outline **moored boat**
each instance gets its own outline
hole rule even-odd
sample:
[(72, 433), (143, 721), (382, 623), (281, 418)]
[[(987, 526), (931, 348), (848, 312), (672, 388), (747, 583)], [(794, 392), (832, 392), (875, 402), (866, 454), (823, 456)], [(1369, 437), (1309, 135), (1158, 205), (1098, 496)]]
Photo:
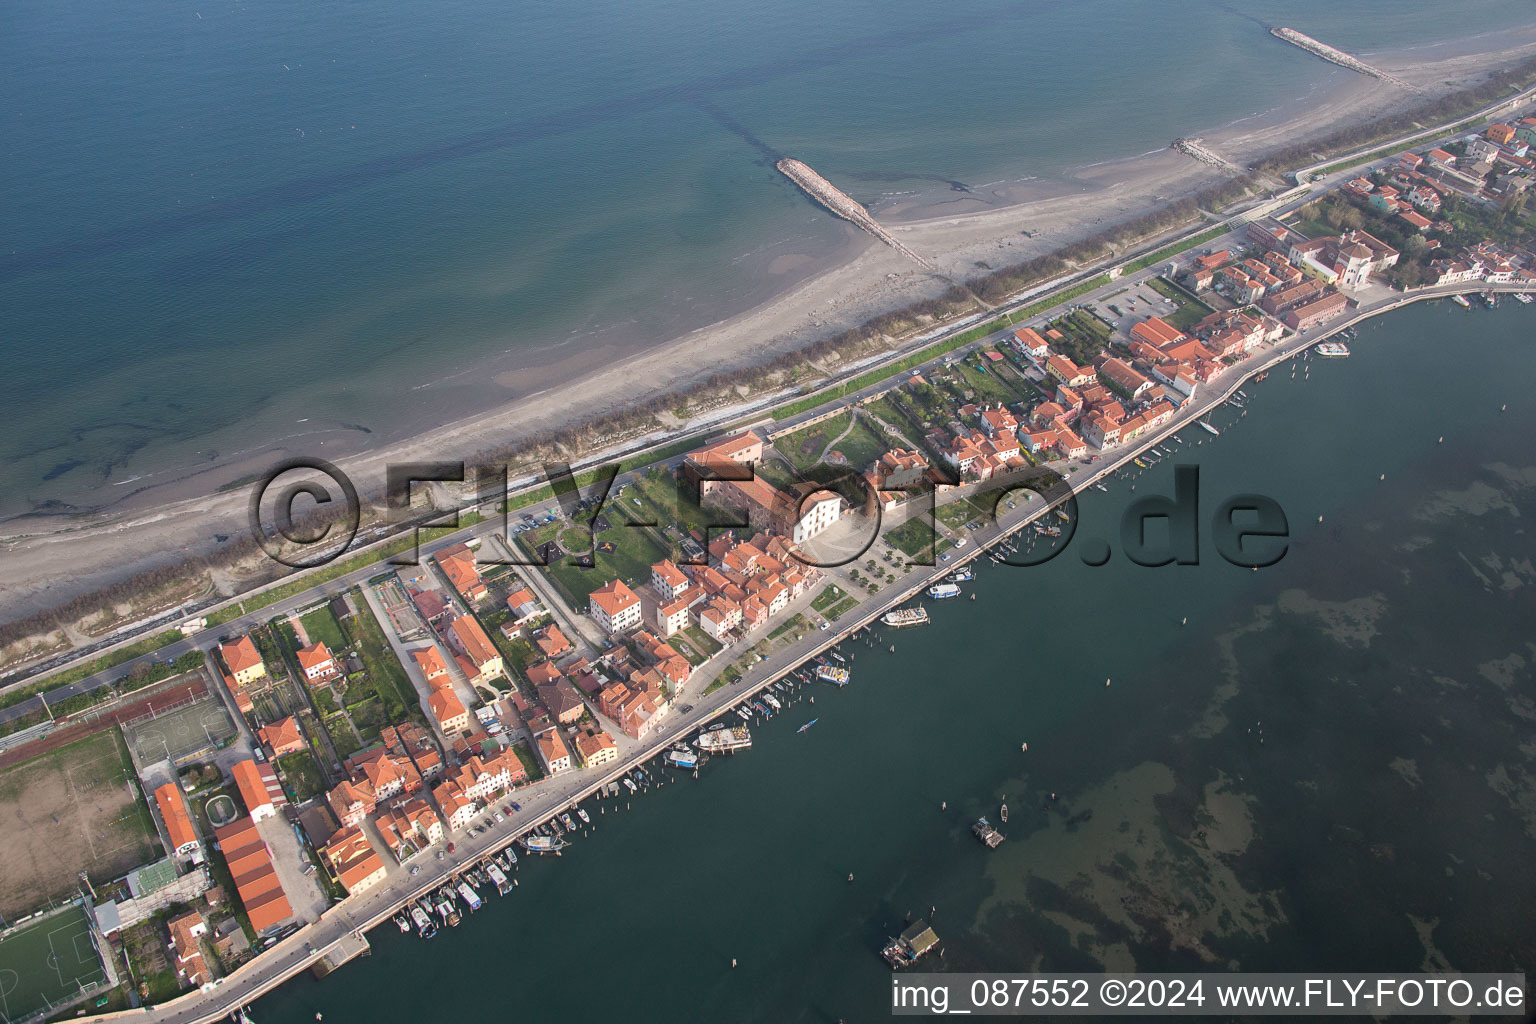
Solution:
[(891, 938), (882, 951), (882, 956), (893, 969), (900, 969), (914, 964), (938, 944), (939, 939), (927, 922), (919, 920), (899, 935)]
[(512, 888), (510, 882), (500, 868), (494, 864), (490, 864), (487, 868), (489, 878), (500, 896), (505, 896)]
[(522, 837), (520, 841), (527, 852), (543, 854), (557, 852), (570, 845), (561, 839), (547, 836), (531, 835)]
[(959, 596), (961, 592), (960, 588), (954, 584), (946, 583), (940, 583), (928, 588), (927, 593), (929, 597), (938, 600), (951, 599)]
[(667, 763), (685, 770), (692, 770), (698, 767), (698, 755), (686, 745), (680, 744), (667, 751), (665, 758)]
[(749, 730), (744, 726), (731, 727), (722, 725), (699, 734), (694, 743), (699, 750), (706, 753), (723, 753), (751, 747), (751, 738)]
[(845, 668), (827, 665), (819, 666), (816, 674), (818, 679), (840, 686), (848, 685), (850, 679), (850, 672)]
[(1316, 352), (1321, 356), (1333, 358), (1347, 357), (1351, 354), (1347, 345), (1339, 341), (1324, 341), (1315, 346)]
[(1215, 427), (1203, 420), (1198, 420), (1198, 425), (1212, 435), (1219, 435), (1220, 431)]
[(972, 825), (972, 832), (979, 840), (990, 848), (995, 848), (1001, 845), (1005, 839), (1004, 835), (995, 828), (986, 817), (981, 817)]
[(919, 607), (914, 608), (894, 609), (885, 613), (880, 620), (886, 625), (896, 628), (928, 624), (929, 618), (925, 608)]

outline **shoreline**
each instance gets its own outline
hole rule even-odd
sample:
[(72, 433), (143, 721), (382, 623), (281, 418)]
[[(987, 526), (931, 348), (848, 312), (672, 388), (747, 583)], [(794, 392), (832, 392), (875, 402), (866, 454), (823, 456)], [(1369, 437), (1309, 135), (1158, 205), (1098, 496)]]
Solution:
[[(975, 534), (975, 548), (966, 556), (918, 568), (887, 591), (861, 600), (858, 616), (822, 635), (814, 631), (806, 635), (809, 647), (790, 656), (786, 664), (755, 679), (743, 678), (718, 690), (707, 706), (701, 693), (698, 712), (668, 723), (646, 744), (576, 790), (578, 794), (546, 792), (536, 807), (529, 798), (525, 824), (480, 843), (461, 836), (464, 853), (403, 893), (390, 895), (374, 889), (348, 909), (345, 900), (327, 910), (311, 928), (328, 927), (337, 933), (321, 946), (303, 940), (303, 928), (219, 982), (221, 986), (249, 980), (250, 986), (211, 1009), (197, 1010), (190, 1005), (211, 995), (193, 991), (148, 1009), (148, 1019), (181, 1024), (208, 1024), (226, 1016), (302, 972), (328, 963), (332, 970), (367, 950), (366, 932), (392, 918), (402, 907), (516, 842), (532, 828), (576, 800), (582, 800), (660, 754), (683, 737), (708, 724), (860, 630), (871, 626), (878, 617), (1022, 530), (1061, 503), (1057, 502), (1021, 510), (1014, 524)], [(1223, 405), (1257, 374), (1300, 356), (1324, 340), (1365, 320), (1417, 304), (1458, 294), (1463, 286), (1438, 286), (1407, 294), (1397, 293), (1381, 304), (1325, 324), (1315, 334), (1299, 335), (1258, 355), (1252, 366), (1233, 366), (1233, 379), (1197, 407), (1115, 451), (1083, 479), (1085, 487), (1124, 467), (1141, 453), (1157, 445)], [(146, 1011), (134, 1010), (92, 1017), (92, 1021), (116, 1021), (128, 1012), (143, 1020)], [(1504, 293), (1531, 292), (1526, 287), (1484, 284), (1484, 289)], [(346, 910), (366, 911), (357, 918)]]
[[(149, 482), (97, 508), (62, 514), (36, 512), (0, 522), (0, 542), (10, 569), (5, 616), (17, 620), (139, 572), (181, 559), (218, 554), (214, 533), (242, 530), (248, 494), (230, 483), (249, 478), (284, 456), (318, 454), (343, 466), (366, 492), (378, 489), (386, 461), (475, 457), (475, 453), (506, 444), (535, 426), (545, 428), (624, 408), (644, 394), (663, 394), (716, 373), (737, 371), (868, 318), (879, 310), (937, 294), (942, 285), (849, 226), (831, 269), (812, 269), (797, 284), (761, 304), (672, 340), (620, 355), (623, 346), (589, 346), (532, 368), (491, 373), (495, 386), (520, 385), (521, 396), (443, 425), (407, 425), (405, 437), (370, 445), (360, 429), (337, 425), (250, 448), (231, 460), (154, 480), (154, 470), (138, 476)], [(997, 205), (936, 216), (917, 215), (960, 200), (947, 188), (874, 205), (891, 231), (951, 274), (970, 267), (981, 248), (1003, 251), (999, 263), (1019, 262), (1091, 233), (1094, 225), (1128, 219), (1224, 177), (1168, 149), (1078, 167), (1051, 183), (1029, 178), (988, 187)], [(1246, 159), (1282, 134), (1317, 135), (1404, 101), (1400, 90), (1341, 71), (1316, 84), (1305, 97), (1243, 118), (1206, 134), (1207, 143), (1225, 155)], [(1487, 51), (1403, 68), (1403, 59), (1374, 58), (1404, 75), (1438, 79), (1489, 59)], [(478, 371), (470, 366), (418, 387), (425, 390)], [(571, 393), (588, 394), (592, 404), (577, 415), (570, 406)], [(1534, 41), (1496, 51), (1505, 57), (1533, 49)], [(1023, 223), (1033, 225), (1031, 238), (1019, 235)], [(1466, 40), (1434, 46), (1465, 47)]]

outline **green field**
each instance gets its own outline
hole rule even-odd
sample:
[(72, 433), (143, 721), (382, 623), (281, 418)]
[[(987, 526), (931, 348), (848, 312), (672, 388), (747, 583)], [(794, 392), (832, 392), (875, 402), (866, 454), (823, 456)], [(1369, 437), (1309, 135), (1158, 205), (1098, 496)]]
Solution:
[(91, 937), (90, 927), (84, 910), (74, 906), (33, 922), (0, 936), (0, 1020), (19, 1021), (67, 1002), (108, 979)]
[(323, 642), (333, 655), (339, 655), (349, 649), (349, 644), (328, 604), (300, 616), (300, 621), (311, 644)]

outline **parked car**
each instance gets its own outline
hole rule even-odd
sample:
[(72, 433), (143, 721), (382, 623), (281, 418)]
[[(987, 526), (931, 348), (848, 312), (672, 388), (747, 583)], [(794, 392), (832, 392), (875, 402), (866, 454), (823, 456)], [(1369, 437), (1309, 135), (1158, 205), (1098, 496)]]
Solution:
[(493, 813), (494, 820), (498, 823), (504, 822), (504, 817), (501, 812), (497, 811)]

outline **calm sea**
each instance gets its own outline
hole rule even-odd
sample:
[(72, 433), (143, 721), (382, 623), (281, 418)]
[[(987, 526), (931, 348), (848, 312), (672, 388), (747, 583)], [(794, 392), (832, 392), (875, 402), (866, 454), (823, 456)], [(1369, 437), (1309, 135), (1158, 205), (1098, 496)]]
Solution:
[[(1118, 557), (1094, 570), (1068, 552), (1039, 569), (984, 566), (966, 599), (932, 606), (933, 626), (843, 648), (855, 656), (853, 686), (802, 690), (802, 703), (756, 730), (753, 750), (598, 815), (596, 832), (558, 860), (524, 861), (515, 892), (429, 942), (378, 929), (372, 954), (325, 980), (297, 979), (253, 1008), (258, 1021), (459, 1019), (503, 1010), (574, 1021), (863, 1021), (887, 1015), (889, 975), (877, 950), (908, 914), (934, 916), (946, 952), (936, 966), (952, 970), (1313, 970), (1535, 970), (1536, 710), (1530, 625), (1536, 618), (1536, 544), (1526, 519), (1536, 507), (1535, 404), (1523, 383), (1536, 375), (1535, 310), (1465, 311), (1443, 302), (1400, 312), (1362, 328), (1352, 359), (1301, 362), (1252, 387), (1249, 409), (1214, 413), (1221, 438), (1186, 430), (1177, 460), (1200, 466), (1202, 516), (1235, 492), (1267, 493), (1288, 512), (1293, 547), (1276, 567), (1256, 573), (1224, 564), (1205, 540), (1200, 566), (1141, 569)], [(1171, 491), (1171, 461), (1084, 495), (1079, 538), (1118, 538), (1118, 518), (1132, 499)], [(966, 830), (1006, 799), (1008, 843), (989, 853)], [(1493, 373), (1432, 375), (1449, 358)]]
[(1258, 22), (1287, 21), (1352, 50), (1407, 46), (1528, 21), (1525, 0), (1468, 0), (1447, 20), (1434, 0), (1226, 4), (980, 0), (943, 6), (914, 0), (755, 3), (731, 0), (540, 4), (450, 0), (419, 8), (344, 0), (325, 4), (12, 0), (0, 15), (0, 179), (0, 340), (9, 428), (0, 438), (0, 513), (108, 502), (134, 481), (184, 472), (254, 448), (336, 427), (388, 438), (405, 427), (456, 419), (466, 404), (502, 393), (467, 370), (503, 353), (546, 362), (560, 347), (602, 340), (634, 346), (676, 335), (765, 297), (764, 262), (782, 247), (828, 256), (844, 229), (804, 201), (751, 144), (709, 111), (722, 110), (770, 149), (798, 154), (867, 202), (949, 181), (983, 183), (1055, 174), (1067, 167), (1157, 149), (1175, 136), (1263, 112), (1345, 74), (1267, 36)]

